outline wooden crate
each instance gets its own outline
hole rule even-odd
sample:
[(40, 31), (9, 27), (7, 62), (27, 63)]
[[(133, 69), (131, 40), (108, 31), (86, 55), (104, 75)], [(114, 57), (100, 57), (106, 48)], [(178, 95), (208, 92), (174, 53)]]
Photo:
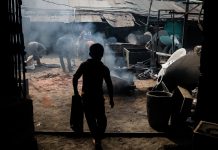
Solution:
[(150, 51), (144, 48), (126, 48), (124, 47), (123, 51), (123, 55), (124, 57), (128, 68), (132, 66), (133, 65), (137, 64), (137, 62), (141, 62), (146, 61), (149, 59), (150, 59), (151, 55), (150, 57)]
[(196, 128), (194, 129), (193, 142), (193, 150), (210, 149), (217, 150), (218, 148), (218, 124), (216, 123), (209, 122), (205, 121), (200, 121)]

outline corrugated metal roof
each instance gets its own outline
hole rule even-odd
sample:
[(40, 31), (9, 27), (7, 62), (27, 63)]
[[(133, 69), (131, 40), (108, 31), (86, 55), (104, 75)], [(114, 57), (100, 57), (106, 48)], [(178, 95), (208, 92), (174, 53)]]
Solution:
[(56, 10), (63, 9), (68, 9), (73, 7), (69, 5), (68, 0), (22, 0), (22, 7), (32, 8), (37, 9), (58, 9)]
[[(23, 0), (22, 9), (23, 16), (29, 17), (31, 21), (38, 21), (59, 22), (63, 22), (67, 23), (76, 21), (77, 22), (102, 22), (102, 17), (104, 17), (110, 25), (118, 27), (129, 26), (134, 26), (134, 18), (131, 13), (147, 16), (148, 14), (150, 4), (150, 0), (91, 0), (93, 1), (87, 0), (29, 0)], [(162, 9), (169, 10), (175, 10), (175, 12), (185, 12), (184, 8), (180, 6), (175, 2), (171, 1), (158, 1), (154, 0), (151, 9), (151, 16), (157, 16), (158, 10)]]

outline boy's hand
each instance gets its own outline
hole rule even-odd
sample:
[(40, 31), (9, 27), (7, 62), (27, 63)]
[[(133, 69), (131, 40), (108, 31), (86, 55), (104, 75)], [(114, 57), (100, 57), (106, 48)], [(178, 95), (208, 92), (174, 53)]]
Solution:
[(110, 101), (111, 108), (115, 107), (114, 106), (114, 102), (115, 101), (111, 100)]

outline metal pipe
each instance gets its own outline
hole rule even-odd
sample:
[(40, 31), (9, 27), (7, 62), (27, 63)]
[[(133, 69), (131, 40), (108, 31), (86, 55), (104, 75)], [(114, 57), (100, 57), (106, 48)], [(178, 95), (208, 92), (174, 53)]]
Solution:
[[(136, 138), (145, 137), (165, 137), (169, 135), (165, 132), (108, 132), (104, 134), (106, 138), (107, 137), (138, 137)], [(72, 131), (35, 131), (35, 135), (41, 135), (39, 134), (47, 135), (60, 136), (77, 137), (91, 137), (91, 133), (90, 132), (86, 132), (80, 133), (79, 134)]]

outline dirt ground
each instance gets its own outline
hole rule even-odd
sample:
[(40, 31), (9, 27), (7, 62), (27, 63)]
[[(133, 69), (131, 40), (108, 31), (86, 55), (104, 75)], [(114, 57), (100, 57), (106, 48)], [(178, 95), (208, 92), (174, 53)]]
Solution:
[[(37, 134), (36, 135), (39, 150), (68, 150), (72, 149), (79, 150), (92, 150), (93, 148), (91, 137), (71, 137), (63, 136), (57, 133), (71, 133), (72, 131), (69, 124), (71, 101), (71, 97), (73, 93), (72, 80), (72, 76), (74, 72), (69, 73), (67, 72), (63, 72), (60, 66), (58, 57), (54, 54), (43, 56), (41, 61), (45, 65), (36, 67), (34, 70), (28, 70), (26, 74), (29, 84), (29, 93), (30, 97), (33, 101), (34, 120), (35, 130)], [(139, 80), (135, 78), (134, 83), (136, 87), (134, 91), (130, 94), (116, 94), (114, 98), (115, 105), (113, 109), (110, 108), (107, 95), (105, 96), (106, 100), (106, 113), (108, 120), (108, 124), (106, 132), (107, 133), (159, 133), (150, 127), (147, 120), (146, 95), (148, 88), (154, 86), (156, 81), (152, 79), (144, 80)], [(151, 137), (139, 137), (107, 136), (102, 142), (102, 146), (104, 150), (150, 150), (179, 149), (178, 146), (183, 145), (186, 141), (182, 139), (180, 142), (166, 137), (157, 136)], [(84, 119), (84, 124), (85, 132), (89, 132), (86, 122)], [(75, 70), (77, 68), (80, 62), (78, 59), (76, 62)], [(56, 133), (54, 134), (43, 134), (43, 132), (48, 133)], [(81, 90), (81, 79), (79, 85)]]

